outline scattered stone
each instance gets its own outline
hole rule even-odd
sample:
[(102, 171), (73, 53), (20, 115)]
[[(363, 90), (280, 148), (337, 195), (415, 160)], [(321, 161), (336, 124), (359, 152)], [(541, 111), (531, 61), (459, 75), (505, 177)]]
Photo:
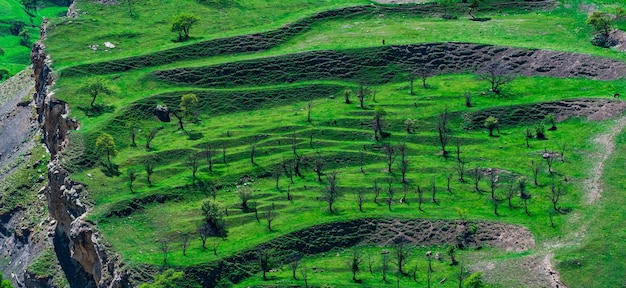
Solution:
[(105, 47), (112, 49), (116, 47), (115, 45), (110, 42), (106, 42), (104, 43)]
[(171, 121), (169, 109), (166, 107), (161, 105), (157, 105), (157, 106), (155, 109), (155, 114), (158, 119), (163, 122), (169, 122)]

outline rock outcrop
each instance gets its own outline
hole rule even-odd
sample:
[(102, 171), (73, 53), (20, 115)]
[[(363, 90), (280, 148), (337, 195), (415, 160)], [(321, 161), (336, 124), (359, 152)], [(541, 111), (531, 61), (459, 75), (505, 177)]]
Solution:
[(60, 165), (60, 154), (69, 142), (70, 131), (79, 128), (77, 121), (68, 117), (69, 111), (68, 104), (53, 98), (48, 89), (53, 83), (49, 61), (43, 44), (39, 42), (34, 45), (31, 57), (34, 72), (35, 86), (36, 91), (33, 97), (42, 133), (42, 139), (49, 151), (51, 158), (48, 167), (48, 184), (44, 191), (50, 216), (56, 221), (54, 240), (55, 248), (63, 269), (72, 287), (130, 287), (126, 273), (116, 256), (111, 257), (110, 252), (100, 241), (100, 236), (95, 226), (85, 219), (90, 207), (86, 203), (87, 186), (70, 179), (70, 173)]

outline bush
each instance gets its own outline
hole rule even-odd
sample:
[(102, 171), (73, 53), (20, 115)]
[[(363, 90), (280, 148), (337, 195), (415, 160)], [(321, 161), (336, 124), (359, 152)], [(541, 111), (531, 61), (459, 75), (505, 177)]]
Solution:
[(23, 21), (17, 20), (12, 20), (9, 28), (11, 35), (16, 36), (18, 36), (20, 32), (26, 25)]
[(472, 273), (464, 282), (464, 288), (478, 288), (483, 287), (482, 282), (482, 272), (474, 272), (476, 273)]
[(617, 45), (618, 41), (614, 39), (608, 35), (602, 34), (596, 34), (591, 41), (592, 45), (604, 48), (609, 48)]

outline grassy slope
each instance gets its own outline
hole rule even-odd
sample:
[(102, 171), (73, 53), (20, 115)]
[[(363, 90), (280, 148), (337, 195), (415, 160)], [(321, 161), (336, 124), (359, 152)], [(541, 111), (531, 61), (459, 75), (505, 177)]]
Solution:
[(43, 16), (48, 18), (58, 16), (60, 13), (62, 16), (67, 9), (66, 7), (51, 6), (42, 8), (35, 12), (35, 16), (32, 20), (25, 11), (19, 0), (5, 0), (0, 3), (0, 45), (6, 52), (5, 56), (0, 56), (0, 68), (8, 69), (11, 74), (17, 73), (30, 63), (30, 47), (21, 46), (19, 43), (19, 37), (11, 35), (9, 31), (11, 20), (19, 20), (27, 23), (31, 38), (31, 42), (38, 40), (40, 35), (39, 28)]
[[(174, 123), (168, 124), (153, 142), (154, 151), (146, 152), (142, 149), (123, 149), (115, 161), (124, 173), (129, 166), (140, 170), (142, 159), (151, 155), (165, 156), (168, 151), (221, 139), (227, 140), (226, 131), (231, 132), (235, 140), (284, 126), (296, 125), (299, 137), (304, 138), (313, 130), (323, 131), (329, 136), (316, 136), (315, 144), (324, 155), (344, 154), (352, 158), (351, 167), (342, 169), (340, 180), (346, 194), (337, 205), (340, 211), (336, 216), (325, 213), (325, 204), (314, 200), (321, 188), (313, 178), (311, 167), (305, 168), (305, 177), (292, 186), (295, 199), (292, 204), (285, 200), (286, 178), (281, 179), (281, 191), (276, 191), (270, 179), (257, 181), (255, 188), (261, 189), (260, 210), (275, 202), (279, 208), (279, 215), (274, 224), (276, 231), (268, 234), (264, 225), (238, 213), (232, 190), (219, 192), (218, 199), (236, 215), (228, 217), (231, 227), (229, 240), (220, 246), (220, 255), (227, 255), (285, 233), (317, 223), (363, 216), (356, 209), (349, 187), (370, 187), (371, 177), (386, 177), (381, 152), (369, 150), (373, 161), (366, 166), (367, 175), (358, 174), (358, 147), (372, 144), (370, 129), (353, 124), (370, 121), (356, 106), (340, 104), (341, 99), (314, 100), (313, 127), (305, 122), (305, 102), (297, 102), (270, 110), (246, 111), (220, 116), (202, 115), (200, 125), (188, 124), (188, 130), (203, 133), (204, 138), (192, 141), (177, 132)], [(495, 16), (492, 22), (443, 21), (430, 18), (403, 20), (390, 16), (382, 19), (352, 19), (320, 23), (311, 31), (269, 52), (232, 57), (216, 57), (190, 63), (180, 62), (170, 66), (201, 65), (319, 48), (330, 49), (378, 45), (382, 34), (394, 44), (448, 40), (465, 41), (475, 39), (474, 23), (485, 29), (479, 35), (479, 42), (529, 47), (570, 50), (620, 58), (621, 54), (595, 48), (589, 45), (585, 32), (571, 33), (582, 25), (583, 16), (565, 17), (572, 10), (558, 11), (553, 16), (537, 15)], [(148, 189), (141, 177), (136, 183), (136, 195), (119, 188), (129, 185), (125, 175), (115, 178), (103, 177), (99, 167), (77, 173), (76, 179), (98, 188), (93, 197), (97, 204), (92, 217), (98, 221), (108, 239), (132, 262), (157, 264), (162, 260), (156, 241), (145, 241), (183, 232), (192, 232), (199, 218), (200, 203), (205, 196), (190, 191), (182, 192), (184, 201), (170, 202), (166, 206), (151, 204), (142, 212), (119, 218), (101, 217), (111, 208), (130, 199), (155, 193), (182, 194), (171, 187), (191, 184), (190, 173), (183, 163), (187, 150), (159, 166), (154, 177), (157, 186)], [(379, 88), (376, 104), (369, 102), (370, 108), (385, 107), (394, 141), (408, 141), (413, 153), (411, 159), (415, 169), (409, 176), (413, 184), (427, 185), (432, 177), (436, 177), (438, 186), (444, 186), (445, 175), (453, 170), (452, 163), (446, 163), (437, 153), (430, 119), (448, 103), (452, 111), (464, 111), (462, 95), (467, 90), (477, 94), (485, 89), (484, 83), (476, 82), (472, 76), (439, 76), (429, 81), (431, 89), (418, 92), (418, 98), (408, 95), (406, 83), (392, 83)], [(469, 166), (498, 167), (529, 175), (527, 161), (544, 148), (555, 149), (558, 142), (568, 139), (572, 152), (569, 162), (557, 166), (557, 171), (565, 171), (575, 179), (564, 206), (589, 211), (581, 205), (582, 181), (588, 168), (581, 161), (593, 148), (588, 139), (605, 125), (570, 119), (546, 142), (533, 143), (533, 150), (523, 147), (523, 126), (503, 129), (502, 137), (490, 139), (481, 131), (461, 132), (458, 121), (454, 123), (458, 135), (473, 141), (464, 152), (472, 160)], [(167, 23), (144, 22), (127, 32), (103, 30), (89, 37), (82, 27), (106, 23), (102, 16), (114, 9), (119, 17), (125, 19), (123, 7), (109, 7), (90, 14), (97, 20), (81, 19), (84, 25), (51, 29), (50, 50), (58, 66), (77, 65), (86, 54), (104, 59), (132, 55), (179, 45), (168, 41), (173, 36), (165, 33), (146, 33), (152, 24), (167, 30)], [(426, 203), (426, 215), (416, 214), (414, 205), (394, 207), (392, 214), (368, 200), (365, 215), (442, 218), (456, 218), (456, 207), (470, 209), (471, 219), (495, 219), (527, 225), (541, 242), (574, 229), (563, 224), (566, 216), (557, 217), (557, 230), (547, 228), (547, 187), (531, 188), (536, 197), (530, 206), (535, 216), (529, 219), (518, 209), (501, 208), (502, 217), (494, 217), (486, 197), (470, 193), (471, 187), (454, 182), (453, 189), (459, 192), (449, 196), (440, 188), (441, 207)], [(525, 78), (516, 80), (507, 90), (515, 97), (506, 100), (481, 96), (475, 97), (476, 110), (498, 105), (534, 102), (574, 97), (608, 95), (624, 85), (623, 81), (604, 82), (537, 78)], [(232, 29), (227, 35), (261, 31), (329, 7), (291, 1), (268, 17), (276, 23), (249, 16), (241, 21), (222, 20), (221, 26), (209, 23), (196, 33), (206, 39), (214, 37), (219, 29)], [(150, 68), (123, 75), (113, 82), (121, 92), (100, 99), (120, 111), (129, 104), (160, 91), (173, 90), (159, 83), (141, 81)], [(263, 169), (252, 167), (247, 159), (248, 144), (242, 139), (238, 144), (228, 147), (229, 165), (217, 165), (214, 174), (201, 169), (200, 176), (207, 179), (229, 178)], [(120, 147), (128, 147), (128, 133), (118, 125), (110, 125), (115, 113), (90, 118), (73, 110), (83, 125), (83, 135), (96, 135), (101, 129), (120, 135)], [(270, 131), (271, 139), (284, 139), (281, 146), (276, 141), (261, 146), (258, 161), (266, 168), (288, 156), (290, 150), (285, 138), (294, 130)], [(188, 265), (212, 260), (210, 253), (201, 251), (198, 241), (194, 240), (186, 258), (176, 247), (169, 262), (173, 265)], [(110, 54), (94, 53), (83, 47), (124, 33), (130, 35), (136, 32), (140, 35), (122, 43), (121, 47)], [(81, 79), (69, 78), (60, 80), (58, 96), (78, 107), (88, 102), (75, 92)], [(417, 135), (406, 136), (400, 123), (408, 117), (420, 118)], [(83, 33), (75, 43), (61, 44), (55, 33)], [(305, 7), (304, 12), (281, 19), (278, 15), (295, 7)], [(299, 150), (311, 156), (315, 154), (303, 138)], [(435, 27), (460, 33), (454, 38), (448, 33), (432, 33)], [(234, 13), (251, 7), (241, 5), (220, 10)], [(143, 132), (161, 124), (145, 121), (141, 123)], [(513, 40), (507, 29), (514, 24), (520, 36)], [(553, 33), (543, 27), (563, 25), (561, 33)], [(328, 127), (326, 121), (337, 118), (339, 127)], [(155, 10), (138, 10), (139, 20)], [(193, 9), (211, 9), (186, 2)], [(347, 142), (343, 133), (356, 138)], [(420, 104), (417, 109), (411, 106), (416, 101)], [(397, 181), (395, 189), (402, 190)], [(349, 36), (347, 41), (338, 35)], [(559, 44), (573, 42), (580, 45)], [(590, 131), (584, 135), (577, 131)]]

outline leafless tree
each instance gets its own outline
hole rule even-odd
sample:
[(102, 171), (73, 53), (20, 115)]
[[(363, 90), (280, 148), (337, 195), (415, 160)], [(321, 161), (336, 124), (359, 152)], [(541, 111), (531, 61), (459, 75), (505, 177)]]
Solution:
[(214, 157), (216, 153), (216, 152), (212, 147), (211, 145), (206, 145), (204, 148), (205, 155), (208, 165), (210, 173), (211, 172), (213, 172)]
[(323, 159), (320, 155), (319, 153), (318, 153), (314, 163), (315, 172), (317, 173), (318, 181), (319, 182), (323, 181), (321, 179), (322, 171), (325, 165), (325, 163)]
[(274, 251), (270, 249), (266, 249), (261, 248), (257, 249), (257, 259), (259, 267), (262, 271), (263, 275), (263, 280), (266, 281), (268, 280), (266, 274), (266, 273), (270, 271), (270, 270), (273, 265), (273, 255)]
[(428, 86), (426, 82), (429, 77), (434, 76), (434, 71), (435, 71), (433, 66), (428, 64), (426, 64), (422, 66), (415, 72), (417, 72), (417, 76), (421, 79), (423, 89), (427, 89)]
[(137, 172), (133, 169), (132, 168), (128, 170), (129, 182), (129, 188), (131, 193), (134, 193), (133, 186), (133, 182), (136, 180), (137, 176)]
[(163, 254), (163, 263), (164, 265), (167, 264), (167, 259), (168, 253), (170, 249), (170, 243), (169, 239), (161, 239), (159, 242), (159, 247), (160, 249)]
[(328, 203), (330, 213), (334, 213), (333, 208), (333, 204), (338, 200), (339, 194), (337, 182), (337, 177), (338, 173), (334, 171), (325, 176), (328, 182), (328, 183), (324, 190), (324, 193), (322, 198)]
[(302, 276), (305, 283), (305, 288), (308, 288), (308, 267), (307, 269), (306, 265), (302, 265), (300, 271)]
[(482, 192), (482, 189), (481, 191), (479, 185), (481, 178), (482, 180), (482, 172), (480, 167), (477, 166), (473, 169), (472, 174), (473, 178), (474, 176), (475, 192)]
[(357, 188), (359, 189), (355, 190), (355, 199), (358, 205), (360, 213), (361, 212), (363, 212), (363, 205), (365, 197), (365, 189), (361, 188)]
[(200, 164), (199, 158), (197, 153), (195, 152), (193, 152), (189, 157), (187, 160), (187, 166), (191, 169), (192, 173), (192, 177), (194, 181), (197, 180), (197, 172), (199, 168)]
[(160, 129), (158, 128), (153, 128), (149, 134), (146, 140), (146, 150), (150, 150), (151, 149), (150, 144), (151, 142), (155, 137), (157, 133)]
[(212, 241), (212, 248), (214, 256), (218, 256), (217, 251), (220, 244), (220, 239), (218, 237), (214, 237)]
[(283, 167), (282, 169), (281, 165), (278, 164), (274, 166), (272, 170), (272, 174), (275, 181), (275, 186), (276, 190), (280, 190), (279, 187), (279, 180), (282, 173)]
[(388, 206), (388, 210), (391, 211), (391, 204), (393, 203), (393, 199), (394, 193), (392, 186), (393, 182), (393, 178), (388, 178), (387, 180), (388, 188), (387, 192), (388, 196), (386, 200)]
[(224, 165), (227, 165), (226, 154), (226, 146), (224, 145), (223, 144), (221, 149), (222, 153), (222, 161)]
[(448, 173), (446, 177), (447, 183), (447, 190), (451, 195), (452, 193), (452, 191), (450, 185), (451, 180), (453, 176), (453, 174), (449, 173), (449, 175)]
[(373, 275), (373, 267), (374, 261), (373, 256), (372, 258), (370, 254), (368, 254), (368, 266), (370, 274)]
[(464, 93), (465, 104), (468, 108), (473, 106), (472, 101), (472, 96), (471, 92), (467, 91), (469, 92)]
[(464, 183), (467, 181), (464, 179), (465, 169), (465, 161), (460, 160), (458, 161), (457, 162), (457, 171), (459, 174), (459, 180)]
[(531, 168), (533, 173), (534, 181), (534, 185), (536, 186), (540, 185), (538, 183), (538, 177), (540, 170), (541, 167), (540, 167), (539, 163), (535, 163), (534, 160), (531, 160)]
[(212, 230), (209, 224), (207, 223), (203, 223), (199, 226), (198, 227), (198, 234), (202, 242), (202, 247), (204, 251), (206, 248), (206, 242), (208, 238), (208, 237), (212, 235)]
[(156, 161), (152, 160), (149, 160), (145, 162), (144, 166), (146, 173), (146, 178), (149, 187), (152, 187), (151, 177), (154, 172), (154, 170), (156, 167)]
[(360, 172), (364, 174), (365, 174), (364, 167), (365, 157), (365, 153), (364, 151), (360, 151)]
[(550, 196), (550, 200), (552, 203), (554, 212), (560, 212), (560, 210), (557, 206), (559, 201), (562, 196), (566, 195), (566, 190), (564, 186), (563, 186), (561, 182), (555, 184), (553, 179), (551, 183), (550, 188), (551, 192)]
[(388, 254), (383, 252), (382, 256), (381, 267), (382, 280), (386, 283), (387, 281), (386, 277), (387, 273), (389, 270), (389, 258)]
[(250, 160), (253, 165), (255, 164), (254, 160), (255, 156), (256, 148), (257, 145), (255, 140), (251, 145), (250, 143)]
[(360, 268), (360, 264), (362, 263), (363, 259), (362, 260), (362, 255), (359, 251), (355, 249), (352, 254), (349, 263), (348, 263), (351, 270), (353, 274), (352, 280), (357, 283), (356, 274), (359, 272)]
[(294, 164), (293, 168), (294, 170), (294, 174), (299, 177), (302, 177), (302, 175), (299, 168), (300, 168), (300, 164), (302, 160), (302, 156), (300, 155), (296, 155), (294, 158)]
[(374, 178), (373, 183), (374, 201), (377, 205), (378, 203), (379, 205), (378, 198), (382, 189), (379, 185), (378, 183), (378, 179)]
[(420, 187), (419, 184), (417, 188), (418, 198), (418, 209), (423, 212), (425, 211), (421, 208), (421, 207), (423, 200), (423, 192)]
[(544, 153), (544, 155), (543, 157), (546, 161), (546, 163), (548, 167), (548, 171), (551, 176), (554, 172), (552, 168), (553, 164), (555, 160), (555, 158), (552, 152), (548, 153)]
[(491, 198), (495, 201), (495, 192), (497, 188), (497, 186), (498, 178), (499, 178), (494, 169), (492, 169), (490, 173), (489, 172), (490, 176), (489, 181), (491, 194)]
[(295, 280), (297, 280), (296, 274), (297, 270), (300, 265), (301, 260), (302, 256), (298, 253), (297, 252), (289, 256), (289, 264), (288, 264), (292, 271), (292, 278)]
[(561, 162), (565, 162), (565, 158), (564, 153), (568, 146), (566, 141), (562, 141), (558, 143), (559, 151), (561, 158)]
[(441, 113), (439, 114), (439, 118), (436, 127), (438, 134), (439, 143), (440, 143), (442, 150), (442, 155), (447, 158), (448, 152), (446, 149), (446, 147), (451, 138), (451, 134), (449, 128), (447, 127), (449, 114), (448, 116), (448, 107), (446, 106), (445, 110)]
[(292, 151), (294, 155), (297, 155), (297, 148), (298, 140), (296, 132), (294, 131), (291, 136), (290, 138), (292, 146)]
[(502, 66), (498, 63), (492, 63), (485, 66), (478, 71), (478, 77), (482, 80), (488, 81), (491, 85), (491, 91), (497, 94), (501, 93), (500, 87), (514, 80), (515, 78), (511, 71), (509, 67)]
[(457, 162), (461, 162), (460, 153), (461, 155), (461, 142), (459, 138), (457, 137), (455, 137), (456, 151), (457, 158)]
[(395, 161), (396, 156), (395, 155), (395, 150), (392, 144), (387, 143), (383, 146), (383, 150), (385, 154), (385, 158), (388, 168), (388, 173), (393, 173), (392, 170), (392, 165)]
[(272, 205), (268, 207), (268, 210), (266, 214), (265, 215), (266, 221), (267, 219), (268, 226), (267, 226), (269, 231), (271, 232), (272, 231), (271, 224), (274, 219), (275, 219), (276, 213), (274, 210), (274, 205), (272, 202)]
[(348, 89), (347, 88), (344, 92), (344, 99), (346, 104), (350, 104), (351, 103), (350, 98), (351, 93), (352, 95), (352, 91)]
[(517, 193), (516, 188), (517, 188), (515, 184), (516, 184), (515, 181), (510, 181), (509, 185), (505, 195), (507, 199), (509, 208), (515, 208), (512, 204), (512, 199)]
[(190, 235), (186, 233), (181, 236), (181, 244), (182, 248), (183, 256), (187, 256), (186, 253), (186, 251), (190, 242)]
[(395, 238), (393, 246), (394, 254), (398, 270), (402, 275), (403, 275), (407, 274), (403, 271), (403, 266), (405, 263), (410, 253), (410, 248), (408, 245), (408, 240), (403, 237), (401, 237), (396, 239)]
[(527, 148), (530, 148), (529, 141), (529, 140), (533, 138), (532, 130), (530, 128), (526, 128), (525, 135), (525, 140)]
[(358, 91), (357, 89), (356, 95), (359, 100), (361, 109), (365, 109), (364, 104), (365, 99), (367, 96), (367, 95), (371, 94), (371, 88), (362, 83), (360, 83), (359, 86)]
[(402, 183), (406, 183), (406, 179), (405, 177), (408, 170), (408, 161), (406, 153), (406, 144), (404, 143), (400, 143), (397, 148), (400, 153), (401, 158), (400, 165), (401, 174), (402, 178), (401, 178)]
[(526, 179), (523, 177), (518, 180), (518, 181), (520, 193), (520, 197), (523, 201), (526, 215), (530, 215), (528, 209), (528, 203), (527, 203), (531, 198), (531, 194), (526, 191)]
[(438, 204), (437, 200), (436, 199), (436, 180), (434, 176), (431, 181), (432, 200), (433, 203)]

